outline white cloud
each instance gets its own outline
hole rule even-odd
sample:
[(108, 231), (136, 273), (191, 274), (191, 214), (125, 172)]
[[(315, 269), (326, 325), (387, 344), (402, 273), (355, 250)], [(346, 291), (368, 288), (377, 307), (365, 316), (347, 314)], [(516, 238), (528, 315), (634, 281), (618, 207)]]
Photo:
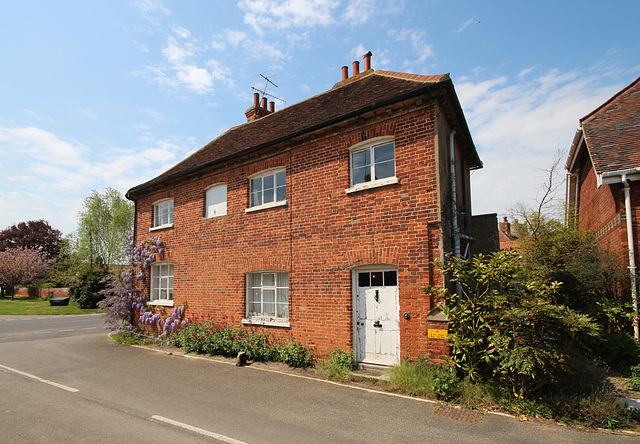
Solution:
[(175, 35), (168, 35), (166, 45), (161, 49), (168, 66), (147, 66), (145, 76), (149, 77), (155, 82), (174, 91), (179, 92), (185, 89), (200, 95), (210, 94), (214, 92), (215, 80), (223, 81), (228, 85), (232, 84), (230, 77), (230, 70), (217, 60), (212, 59), (203, 61), (201, 55), (208, 48), (198, 46), (197, 41), (191, 37), (190, 31), (178, 26), (173, 27)]
[(140, 10), (144, 18), (153, 24), (158, 26), (158, 21), (155, 17), (157, 13), (163, 16), (170, 16), (172, 13), (172, 11), (164, 6), (162, 0), (134, 0), (130, 3)]
[(247, 34), (244, 32), (227, 29), (225, 32), (226, 39), (231, 45), (236, 46), (241, 42), (247, 38)]
[(413, 59), (404, 61), (403, 66), (405, 68), (418, 64), (423, 64), (427, 59), (433, 55), (433, 46), (427, 43), (426, 36), (426, 32), (422, 30), (408, 29), (404, 29), (400, 31), (390, 30), (389, 35), (399, 42), (409, 42), (410, 46), (416, 57)]
[(353, 24), (363, 24), (367, 22), (376, 11), (378, 7), (375, 0), (349, 0), (342, 18), (346, 21)]
[(475, 83), (467, 78), (456, 84), (456, 89), (475, 143), (485, 167), (473, 173), (473, 198), (475, 214), (494, 212), (504, 214), (518, 202), (533, 202), (539, 189), (545, 178), (543, 170), (549, 168), (555, 152), (568, 149), (580, 119), (605, 101), (625, 85), (616, 84), (604, 86), (602, 74), (587, 74), (579, 72), (563, 72), (551, 70), (529, 81), (512, 83), (507, 76)]
[(75, 145), (62, 140), (52, 133), (35, 127), (18, 127), (16, 128), (0, 128), (0, 142), (11, 144), (16, 153), (25, 154), (44, 161), (51, 164), (66, 165), (78, 165), (85, 148), (79, 145)]
[(464, 31), (470, 24), (474, 22), (475, 19), (473, 18), (470, 19), (461, 24), (457, 31), (457, 33), (460, 33)]
[(286, 29), (293, 27), (302, 27), (325, 26), (335, 23), (332, 13), (339, 5), (339, 1), (333, 0), (242, 0), (238, 2), (238, 6), (244, 13), (244, 22), (253, 28), (255, 32), (261, 35), (265, 32)]

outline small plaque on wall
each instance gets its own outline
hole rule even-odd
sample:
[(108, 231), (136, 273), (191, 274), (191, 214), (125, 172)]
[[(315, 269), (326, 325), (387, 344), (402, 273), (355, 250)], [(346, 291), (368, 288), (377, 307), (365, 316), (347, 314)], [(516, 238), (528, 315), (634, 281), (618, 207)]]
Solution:
[(446, 338), (448, 334), (448, 330), (434, 329), (428, 329), (428, 338), (433, 339), (446, 339)]

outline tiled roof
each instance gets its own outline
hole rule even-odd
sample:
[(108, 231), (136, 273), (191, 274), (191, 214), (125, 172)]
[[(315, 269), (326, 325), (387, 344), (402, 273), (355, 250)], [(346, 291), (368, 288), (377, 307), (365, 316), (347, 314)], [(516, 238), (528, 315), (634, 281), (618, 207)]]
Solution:
[(580, 120), (584, 134), (585, 140), (595, 169), (598, 174), (635, 168), (640, 166), (640, 77), (591, 113)]
[(448, 74), (433, 76), (426, 76), (386, 71), (377, 71), (369, 70), (338, 83), (330, 90), (255, 120), (230, 129), (167, 171), (147, 182), (132, 188), (126, 195), (130, 197), (158, 184), (178, 178), (237, 155), (271, 145), (356, 115), (412, 96), (424, 93), (432, 87), (441, 86), (454, 97), (452, 109), (458, 120), (457, 124), (468, 138), (467, 142), (479, 167), (482, 165), (478, 157)]

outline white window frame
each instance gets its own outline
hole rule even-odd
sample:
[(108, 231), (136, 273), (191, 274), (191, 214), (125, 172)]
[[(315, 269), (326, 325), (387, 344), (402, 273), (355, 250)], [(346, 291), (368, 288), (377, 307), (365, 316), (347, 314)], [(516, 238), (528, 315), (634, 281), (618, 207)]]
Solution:
[[(205, 189), (205, 219), (213, 218), (227, 215), (227, 183), (218, 183), (210, 186)], [(222, 195), (224, 196), (224, 200), (220, 200)]]
[[(350, 187), (344, 191), (348, 194), (362, 190), (400, 183), (396, 174), (396, 166), (395, 143), (393, 136), (384, 136), (365, 141), (350, 147), (349, 151), (350, 173)], [(375, 172), (376, 164), (374, 154), (375, 148), (391, 144), (393, 148), (393, 175), (385, 178), (375, 179)], [(353, 160), (354, 154), (368, 151), (369, 155), (370, 180), (358, 183), (354, 183), (354, 162)]]
[[(150, 305), (174, 306), (173, 298), (174, 292), (174, 264), (171, 262), (158, 262), (151, 265), (150, 299), (148, 303)], [(166, 273), (162, 274), (165, 269), (166, 269)]]
[[(287, 189), (286, 184), (286, 168), (280, 167), (262, 171), (251, 176), (249, 176), (249, 206), (244, 212), (250, 212), (257, 211), (269, 208), (284, 206), (287, 204), (286, 197), (286, 193)], [(260, 204), (254, 204), (254, 194), (253, 183), (255, 179), (261, 179), (262, 184), (264, 184), (264, 180), (269, 177), (273, 177), (273, 188), (266, 188), (273, 190), (273, 201), (264, 203), (264, 187), (260, 190), (262, 191)], [(284, 172), (284, 185), (277, 186), (277, 175)], [(278, 189), (284, 189), (284, 197), (278, 200)]]
[[(169, 228), (174, 226), (174, 202), (173, 197), (169, 199), (164, 199), (153, 203), (153, 227), (149, 230), (151, 231), (160, 229)], [(167, 219), (165, 223), (163, 220), (164, 215), (160, 212), (166, 207), (167, 209)]]
[[(258, 271), (250, 272), (246, 274), (246, 318), (242, 320), (242, 324), (255, 325), (260, 325), (284, 327), (290, 327), (289, 316), (290, 311), (289, 284), (289, 272), (284, 270), (260, 270)], [(276, 316), (264, 314), (264, 304), (269, 303), (265, 301), (265, 291), (273, 292), (273, 302)], [(253, 296), (255, 290), (258, 290), (260, 297), (260, 303), (262, 312), (258, 313), (252, 310), (254, 301)], [(260, 284), (257, 286), (253, 284), (255, 276), (260, 276)], [(286, 275), (287, 287), (280, 285), (281, 280)], [(283, 311), (286, 306), (286, 315), (278, 316)], [(283, 296), (287, 298), (285, 302), (279, 301)]]

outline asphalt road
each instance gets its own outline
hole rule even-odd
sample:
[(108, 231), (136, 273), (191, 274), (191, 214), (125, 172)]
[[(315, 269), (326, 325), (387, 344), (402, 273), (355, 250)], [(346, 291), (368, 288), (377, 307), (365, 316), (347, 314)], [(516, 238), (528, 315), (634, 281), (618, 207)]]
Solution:
[(496, 415), (486, 415), (478, 422), (463, 421), (435, 415), (433, 403), (313, 379), (280, 371), (280, 365), (264, 365), (239, 368), (228, 362), (178, 356), (140, 348), (121, 346), (109, 340), (99, 315), (16, 317), (0, 316), (0, 443), (155, 443), (167, 440), (171, 442), (302, 443), (575, 443), (593, 442), (612, 443), (640, 442), (640, 437), (601, 433), (589, 433)]

